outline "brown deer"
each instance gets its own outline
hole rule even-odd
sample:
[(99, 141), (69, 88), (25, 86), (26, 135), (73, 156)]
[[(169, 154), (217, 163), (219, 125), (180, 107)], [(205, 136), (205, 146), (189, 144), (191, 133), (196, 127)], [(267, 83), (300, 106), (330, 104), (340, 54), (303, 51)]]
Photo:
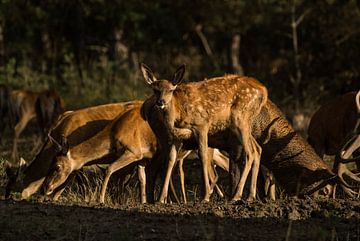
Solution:
[[(313, 150), (298, 133), (296, 133), (279, 109), (269, 100), (268, 100), (262, 108), (259, 114), (254, 117), (252, 125), (252, 134), (262, 148), (261, 163), (270, 170), (279, 184), (288, 194), (301, 196), (315, 191), (329, 183), (341, 183), (347, 185), (338, 176), (333, 173), (327, 165)], [(217, 133), (209, 132), (209, 146), (227, 151), (230, 155), (230, 174), (232, 178), (232, 188), (237, 187), (239, 183), (240, 174), (238, 165), (234, 162), (241, 156), (241, 144), (238, 139), (238, 135), (231, 128), (225, 128)], [(158, 138), (162, 149), (169, 148), (168, 144), (172, 139), (171, 134), (167, 130), (166, 116), (160, 107), (168, 102), (159, 103), (156, 95), (154, 95), (144, 102), (142, 109), (143, 116), (149, 123)], [(182, 132), (185, 140), (182, 144), (186, 145), (192, 142), (193, 148), (197, 148), (195, 143), (197, 143), (196, 136), (192, 135), (192, 131), (186, 133)], [(163, 195), (167, 196), (167, 188), (166, 182), (160, 198), (160, 202), (164, 202)], [(172, 91), (174, 96), (177, 91), (182, 91), (180, 84)], [(183, 122), (178, 121), (174, 124), (180, 126), (186, 124), (188, 120)], [(146, 73), (146, 77), (151, 76), (153, 81), (157, 82), (152, 74)], [(183, 102), (179, 107), (184, 108), (188, 108)], [(187, 91), (183, 91), (186, 95), (191, 95)], [(168, 153), (171, 151), (167, 150), (164, 152)], [(220, 95), (220, 92), (213, 92)], [(160, 96), (160, 92), (155, 93)], [(211, 99), (217, 97), (208, 97)], [(154, 168), (154, 172), (158, 171)]]
[[(321, 157), (325, 155), (334, 155), (336, 156), (333, 168), (342, 179), (344, 174), (345, 175), (358, 182), (360, 182), (360, 178), (346, 167), (346, 165), (340, 162), (352, 162), (357, 160), (349, 158), (355, 150), (359, 148), (360, 142), (359, 131), (358, 127), (360, 120), (360, 91), (356, 92), (354, 91), (341, 96), (320, 107), (314, 114), (311, 119), (308, 130), (308, 141), (314, 148), (317, 154)], [(345, 141), (348, 138), (350, 134), (354, 134), (351, 137), (352, 141), (352, 145), (346, 145), (346, 147), (342, 148)], [(343, 190), (348, 194), (352, 196), (354, 193), (349, 189), (342, 185)], [(360, 168), (360, 163), (356, 162), (358, 169)], [(346, 158), (351, 160), (341, 160), (341, 157)], [(340, 151), (344, 148), (348, 150), (345, 153), (346, 150)], [(336, 194), (333, 191), (333, 196)]]
[[(125, 102), (123, 103), (118, 103), (95, 106), (74, 111), (65, 112), (59, 119), (50, 132), (51, 139), (46, 140), (41, 150), (30, 164), (25, 168), (24, 172), (18, 171), (21, 176), (15, 175), (18, 173), (12, 173), (12, 181), (8, 181), (6, 189), (9, 196), (10, 191), (16, 191), (21, 193), (21, 197), (25, 199), (29, 197), (39, 189), (49, 171), (52, 161), (58, 153), (62, 151), (56, 143), (62, 139), (62, 136), (66, 137), (68, 144), (70, 148), (79, 144), (93, 136), (100, 131), (118, 115), (122, 112), (124, 112), (128, 105), (133, 102)], [(14, 165), (8, 164), (7, 166), (10, 168)], [(17, 167), (17, 169), (21, 169), (23, 167)], [(58, 197), (61, 192), (55, 196)]]
[[(147, 122), (141, 118), (140, 110), (142, 103), (132, 105), (126, 112), (121, 114), (104, 128), (104, 129), (92, 137), (75, 146), (68, 148), (66, 144), (66, 140), (63, 141), (62, 147), (63, 153), (57, 156), (52, 168), (45, 182), (45, 194), (49, 195), (58, 187), (64, 183), (72, 171), (77, 170), (86, 165), (97, 163), (110, 164), (107, 169), (103, 183), (100, 196), (100, 203), (104, 203), (107, 185), (111, 175), (115, 172), (133, 163), (138, 162), (140, 171), (139, 176), (141, 187), (141, 203), (146, 203), (145, 178), (144, 166), (146, 163), (143, 159), (151, 159), (157, 148), (157, 143), (156, 138)], [(183, 199), (186, 203), (186, 198)]]
[(212, 190), (209, 184), (208, 171), (208, 167), (209, 163), (207, 155), (208, 141), (208, 135), (214, 135), (228, 129), (232, 131), (237, 137), (237, 143), (241, 144), (245, 153), (245, 165), (235, 194), (232, 200), (237, 200), (241, 199), (246, 180), (250, 170), (252, 169), (252, 175), (250, 193), (249, 199), (254, 199), (256, 195), (256, 186), (258, 173), (260, 164), (261, 148), (251, 134), (251, 130), (252, 120), (260, 111), (267, 99), (267, 90), (257, 79), (235, 75), (228, 75), (192, 83), (180, 84), (183, 80), (185, 69), (184, 64), (176, 71), (172, 80), (157, 80), (152, 71), (145, 64), (141, 64), (141, 68), (145, 81), (154, 91), (154, 95), (156, 99), (156, 106), (164, 112), (164, 119), (165, 125), (171, 136), (167, 139), (174, 139), (170, 142), (169, 155), (170, 159), (162, 193), (160, 198), (160, 202), (164, 202), (167, 195), (167, 188), (170, 178), (176, 155), (175, 144), (177, 139), (182, 139), (193, 131), (198, 141), (199, 152), (203, 165), (203, 179), (205, 190), (204, 201), (209, 201)]
[(14, 130), (12, 157), (13, 160), (18, 160), (18, 150), (17, 145), (19, 137), (27, 125), (29, 121), (36, 117), (38, 117), (38, 122), (40, 130), (43, 130), (42, 133), (45, 133), (52, 123), (52, 121), (56, 120), (60, 114), (64, 111), (64, 101), (55, 91), (51, 91), (35, 92), (27, 90), (16, 90), (11, 92), (11, 103), (13, 116), (11, 125)]

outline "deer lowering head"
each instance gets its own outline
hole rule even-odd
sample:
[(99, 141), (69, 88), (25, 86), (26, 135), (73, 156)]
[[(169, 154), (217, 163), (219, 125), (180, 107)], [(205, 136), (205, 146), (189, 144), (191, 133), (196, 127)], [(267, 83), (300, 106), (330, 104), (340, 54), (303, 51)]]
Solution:
[(54, 145), (56, 145), (57, 149), (57, 154), (53, 161), (54, 161), (53, 165), (51, 167), (47, 178), (46, 179), (44, 184), (46, 192), (45, 194), (48, 195), (52, 194), (55, 189), (65, 182), (65, 181), (73, 170), (74, 169), (72, 165), (71, 164), (71, 155), (69, 150), (69, 146), (67, 138), (63, 135), (59, 144), (54, 138), (53, 141)]

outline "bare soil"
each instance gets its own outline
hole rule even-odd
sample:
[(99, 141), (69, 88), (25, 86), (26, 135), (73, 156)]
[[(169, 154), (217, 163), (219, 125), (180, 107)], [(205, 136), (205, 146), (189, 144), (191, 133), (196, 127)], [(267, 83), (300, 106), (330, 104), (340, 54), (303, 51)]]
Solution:
[[(0, 179), (0, 240), (81, 240), (85, 241), (96, 240), (247, 240), (269, 240), (273, 241), (282, 240), (345, 240), (360, 240), (360, 199), (309, 199), (282, 198), (277, 201), (256, 201), (252, 203), (242, 202), (234, 204), (223, 201), (216, 201), (208, 203), (193, 202), (189, 204), (151, 204), (143, 205), (137, 204), (136, 193), (130, 198), (135, 201), (123, 202), (128, 204), (101, 206), (84, 201), (75, 202), (70, 198), (64, 198), (59, 202), (20, 201), (2, 200), (4, 180)], [(194, 190), (200, 183), (200, 175), (192, 172), (196, 169), (196, 162), (189, 162), (185, 168), (193, 177), (186, 176), (189, 190)], [(29, 142), (29, 139), (21, 139), (20, 143), (21, 147), (20, 154), (29, 160), (34, 154), (34, 141)], [(2, 158), (7, 159), (10, 155), (10, 140), (0, 149)], [(137, 185), (131, 185), (135, 190)], [(75, 188), (75, 194), (80, 192)], [(197, 200), (193, 198), (188, 200)]]
[(348, 199), (284, 199), (276, 201), (231, 204), (226, 202), (194, 203), (185, 205), (173, 204), (122, 205), (111, 207), (58, 202), (45, 203), (26, 201), (0, 201), (0, 240), (360, 240), (360, 201)]

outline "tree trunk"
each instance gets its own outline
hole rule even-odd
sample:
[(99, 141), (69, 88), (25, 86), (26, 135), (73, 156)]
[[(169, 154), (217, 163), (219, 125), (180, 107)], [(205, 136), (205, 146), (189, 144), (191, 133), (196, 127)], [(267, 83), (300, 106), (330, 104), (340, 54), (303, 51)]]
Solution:
[(203, 25), (199, 24), (195, 27), (195, 31), (200, 39), (202, 44), (204, 48), (206, 53), (210, 59), (212, 63), (216, 70), (220, 69), (219, 68), (219, 65), (215, 57), (214, 56), (208, 41), (205, 35), (202, 31), (202, 26)]
[(240, 50), (241, 38), (240, 34), (236, 34), (232, 37), (231, 52), (231, 60), (233, 72), (240, 75), (244, 75), (244, 71), (242, 66), (240, 63)]

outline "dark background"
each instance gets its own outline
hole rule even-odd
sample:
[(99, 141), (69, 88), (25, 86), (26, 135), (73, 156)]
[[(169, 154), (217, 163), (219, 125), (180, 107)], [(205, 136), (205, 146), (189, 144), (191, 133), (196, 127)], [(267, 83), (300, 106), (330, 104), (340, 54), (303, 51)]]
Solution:
[(153, 1), (134, 0), (122, 1), (88, 0), (55, 0), (51, 1), (39, 0), (0, 0), (0, 82), (9, 84), (13, 89), (26, 89), (41, 90), (47, 88), (57, 89), (65, 98), (69, 109), (102, 103), (143, 98), (152, 92), (144, 85), (139, 69), (139, 63), (144, 62), (152, 68), (158, 76), (170, 78), (175, 69), (184, 62), (187, 66), (186, 79), (193, 81), (234, 72), (255, 77), (268, 87), (271, 99), (277, 103), (290, 118), (299, 112), (309, 117), (318, 106), (326, 101), (346, 92), (360, 88), (360, 1), (350, 0), (281, 1), (277, 0), (185, 0), (171, 1), (167, 0)]

